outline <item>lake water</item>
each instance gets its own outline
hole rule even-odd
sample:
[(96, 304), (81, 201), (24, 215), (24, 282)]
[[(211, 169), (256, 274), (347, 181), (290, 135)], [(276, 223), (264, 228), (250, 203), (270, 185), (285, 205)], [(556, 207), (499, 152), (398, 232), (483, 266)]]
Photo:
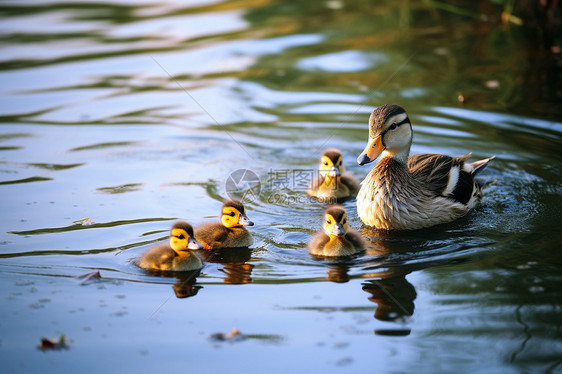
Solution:
[[(176, 1), (4, 1), (0, 5), (0, 123), (0, 298), (0, 359), (6, 372), (138, 372), (159, 371), (275, 373), (299, 372), (474, 373), (562, 372), (562, 235), (562, 82), (559, 29), (555, 28), (551, 38), (523, 14), (504, 24), (500, 13), (510, 7), (489, 2), (363, 1), (204, 0)], [(306, 198), (303, 186), (325, 148), (336, 147), (343, 151), (346, 170), (362, 180), (371, 166), (359, 167), (355, 160), (367, 141), (369, 112), (385, 102), (405, 106), (414, 124), (413, 153), (430, 152), (458, 155), (473, 152), (473, 160), (496, 155), (496, 159), (479, 177), (484, 184), (483, 202), (463, 219), (426, 230), (384, 233), (361, 229), (370, 242), (367, 253), (345, 261), (326, 261), (310, 258), (305, 245), (319, 227), (324, 205)], [(194, 278), (155, 277), (140, 270), (132, 262), (153, 244), (165, 239), (173, 222), (180, 217), (195, 225), (218, 219), (222, 201), (233, 193), (228, 176), (246, 169), (260, 192), (245, 198), (255, 244), (251, 250), (215, 253)], [(64, 334), (69, 349), (40, 351), (41, 337), (56, 338)], [(353, 226), (361, 230), (354, 199), (344, 203)], [(82, 282), (76, 277), (98, 270), (102, 279)], [(216, 339), (234, 329), (241, 331), (237, 339)]]

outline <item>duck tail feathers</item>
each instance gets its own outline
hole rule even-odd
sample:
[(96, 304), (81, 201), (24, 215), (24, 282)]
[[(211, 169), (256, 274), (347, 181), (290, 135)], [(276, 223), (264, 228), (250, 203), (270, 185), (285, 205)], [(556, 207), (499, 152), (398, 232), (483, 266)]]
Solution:
[(470, 164), (473, 170), (472, 173), (474, 176), (481, 172), (481, 171), (485, 169), (485, 168), (491, 160), (492, 160), (497, 156), (493, 156), (488, 158), (477, 161), (474, 162)]

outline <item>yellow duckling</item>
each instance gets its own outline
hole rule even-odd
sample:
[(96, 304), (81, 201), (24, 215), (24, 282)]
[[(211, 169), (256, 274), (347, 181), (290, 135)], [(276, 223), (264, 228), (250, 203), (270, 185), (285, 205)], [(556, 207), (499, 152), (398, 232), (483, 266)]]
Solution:
[(357, 209), (359, 217), (364, 224), (380, 229), (418, 229), (452, 221), (464, 215), (477, 204), (482, 195), (481, 186), (474, 178), (495, 156), (471, 163), (465, 162), (471, 154), (455, 157), (437, 154), (421, 154), (409, 156), (413, 135), (412, 125), (405, 110), (401, 106), (385, 104), (375, 109), (369, 118), (369, 142), (357, 160), (360, 166), (374, 161), (382, 152), (382, 158), (361, 183), (361, 187), (357, 197)]
[(200, 258), (190, 250), (202, 249), (202, 247), (194, 238), (192, 226), (186, 222), (182, 221), (178, 221), (173, 226), (171, 230), (169, 242), (157, 245), (146, 251), (136, 263), (141, 268), (150, 271), (188, 271), (201, 269), (203, 265)]
[(335, 203), (344, 199), (355, 196), (359, 189), (359, 185), (353, 176), (344, 172), (344, 168), (342, 162), (343, 157), (340, 151), (336, 149), (328, 149), (321, 156), (319, 168), (320, 173), (317, 179), (313, 180), (307, 192), (310, 196), (326, 202), (331, 202)]
[(253, 237), (244, 226), (254, 226), (253, 222), (249, 220), (245, 213), (245, 209), (242, 203), (238, 201), (230, 200), (225, 202), (222, 208), (222, 214), (220, 222), (215, 222), (204, 224), (195, 230), (195, 238), (202, 243), (205, 249), (211, 249), (231, 247), (248, 247), (253, 245)]
[(350, 256), (364, 251), (366, 247), (366, 243), (362, 236), (355, 230), (349, 227), (346, 210), (340, 206), (334, 206), (327, 209), (324, 214), (323, 230), (317, 232), (312, 238), (309, 243), (308, 248), (309, 253), (316, 256), (335, 257), (346, 256)]

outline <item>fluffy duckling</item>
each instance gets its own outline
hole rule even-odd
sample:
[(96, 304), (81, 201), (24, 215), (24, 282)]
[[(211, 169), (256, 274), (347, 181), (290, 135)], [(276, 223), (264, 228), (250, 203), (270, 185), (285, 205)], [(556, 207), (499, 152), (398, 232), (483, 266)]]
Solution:
[(355, 230), (349, 227), (346, 210), (340, 206), (334, 206), (327, 209), (324, 214), (323, 230), (319, 231), (313, 236), (308, 245), (309, 253), (316, 256), (336, 257), (345, 256), (350, 256), (364, 251), (366, 247), (366, 243), (362, 236)]
[(201, 269), (203, 265), (200, 258), (190, 250), (202, 249), (202, 247), (194, 238), (192, 226), (186, 222), (182, 221), (178, 221), (173, 225), (170, 235), (169, 243), (163, 243), (155, 246), (146, 251), (136, 263), (141, 268), (150, 271), (188, 271)]
[(238, 201), (230, 200), (225, 202), (222, 208), (222, 214), (220, 222), (215, 222), (204, 224), (195, 230), (195, 238), (202, 243), (205, 249), (211, 249), (231, 247), (248, 247), (253, 245), (253, 237), (244, 226), (254, 226), (253, 222), (249, 220), (245, 213), (245, 209), (242, 203)]
[(413, 135), (412, 125), (405, 110), (401, 106), (385, 104), (372, 111), (369, 121), (369, 142), (357, 160), (360, 166), (374, 161), (382, 152), (382, 158), (361, 183), (361, 187), (357, 197), (357, 208), (359, 217), (364, 224), (380, 229), (397, 229), (401, 230), (418, 229), (454, 220), (464, 215), (478, 203), (482, 196), (481, 185), (473, 178), (496, 156), (470, 163), (465, 162), (471, 154), (459, 157), (454, 157), (437, 154), (421, 154), (409, 156)]
[(321, 156), (319, 168), (320, 173), (317, 179), (313, 180), (307, 192), (309, 196), (317, 198), (324, 201), (330, 201), (337, 202), (350, 197), (354, 197), (357, 193), (359, 189), (359, 185), (353, 176), (344, 172), (342, 161), (343, 157), (340, 151), (336, 149), (328, 149)]

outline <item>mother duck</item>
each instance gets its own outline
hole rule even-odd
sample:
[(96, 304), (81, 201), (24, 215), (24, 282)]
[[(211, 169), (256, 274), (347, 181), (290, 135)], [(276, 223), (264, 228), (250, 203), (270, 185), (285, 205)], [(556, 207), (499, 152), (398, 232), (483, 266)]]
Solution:
[(413, 135), (412, 125), (405, 110), (397, 105), (385, 104), (374, 110), (369, 118), (369, 142), (357, 160), (361, 166), (376, 160), (382, 152), (381, 159), (362, 182), (356, 199), (359, 218), (366, 225), (381, 229), (413, 230), (423, 228), (452, 221), (464, 215), (478, 203), (482, 196), (481, 185), (473, 178), (496, 156), (470, 163), (465, 162), (472, 153), (458, 157), (436, 154), (420, 154), (409, 156)]

